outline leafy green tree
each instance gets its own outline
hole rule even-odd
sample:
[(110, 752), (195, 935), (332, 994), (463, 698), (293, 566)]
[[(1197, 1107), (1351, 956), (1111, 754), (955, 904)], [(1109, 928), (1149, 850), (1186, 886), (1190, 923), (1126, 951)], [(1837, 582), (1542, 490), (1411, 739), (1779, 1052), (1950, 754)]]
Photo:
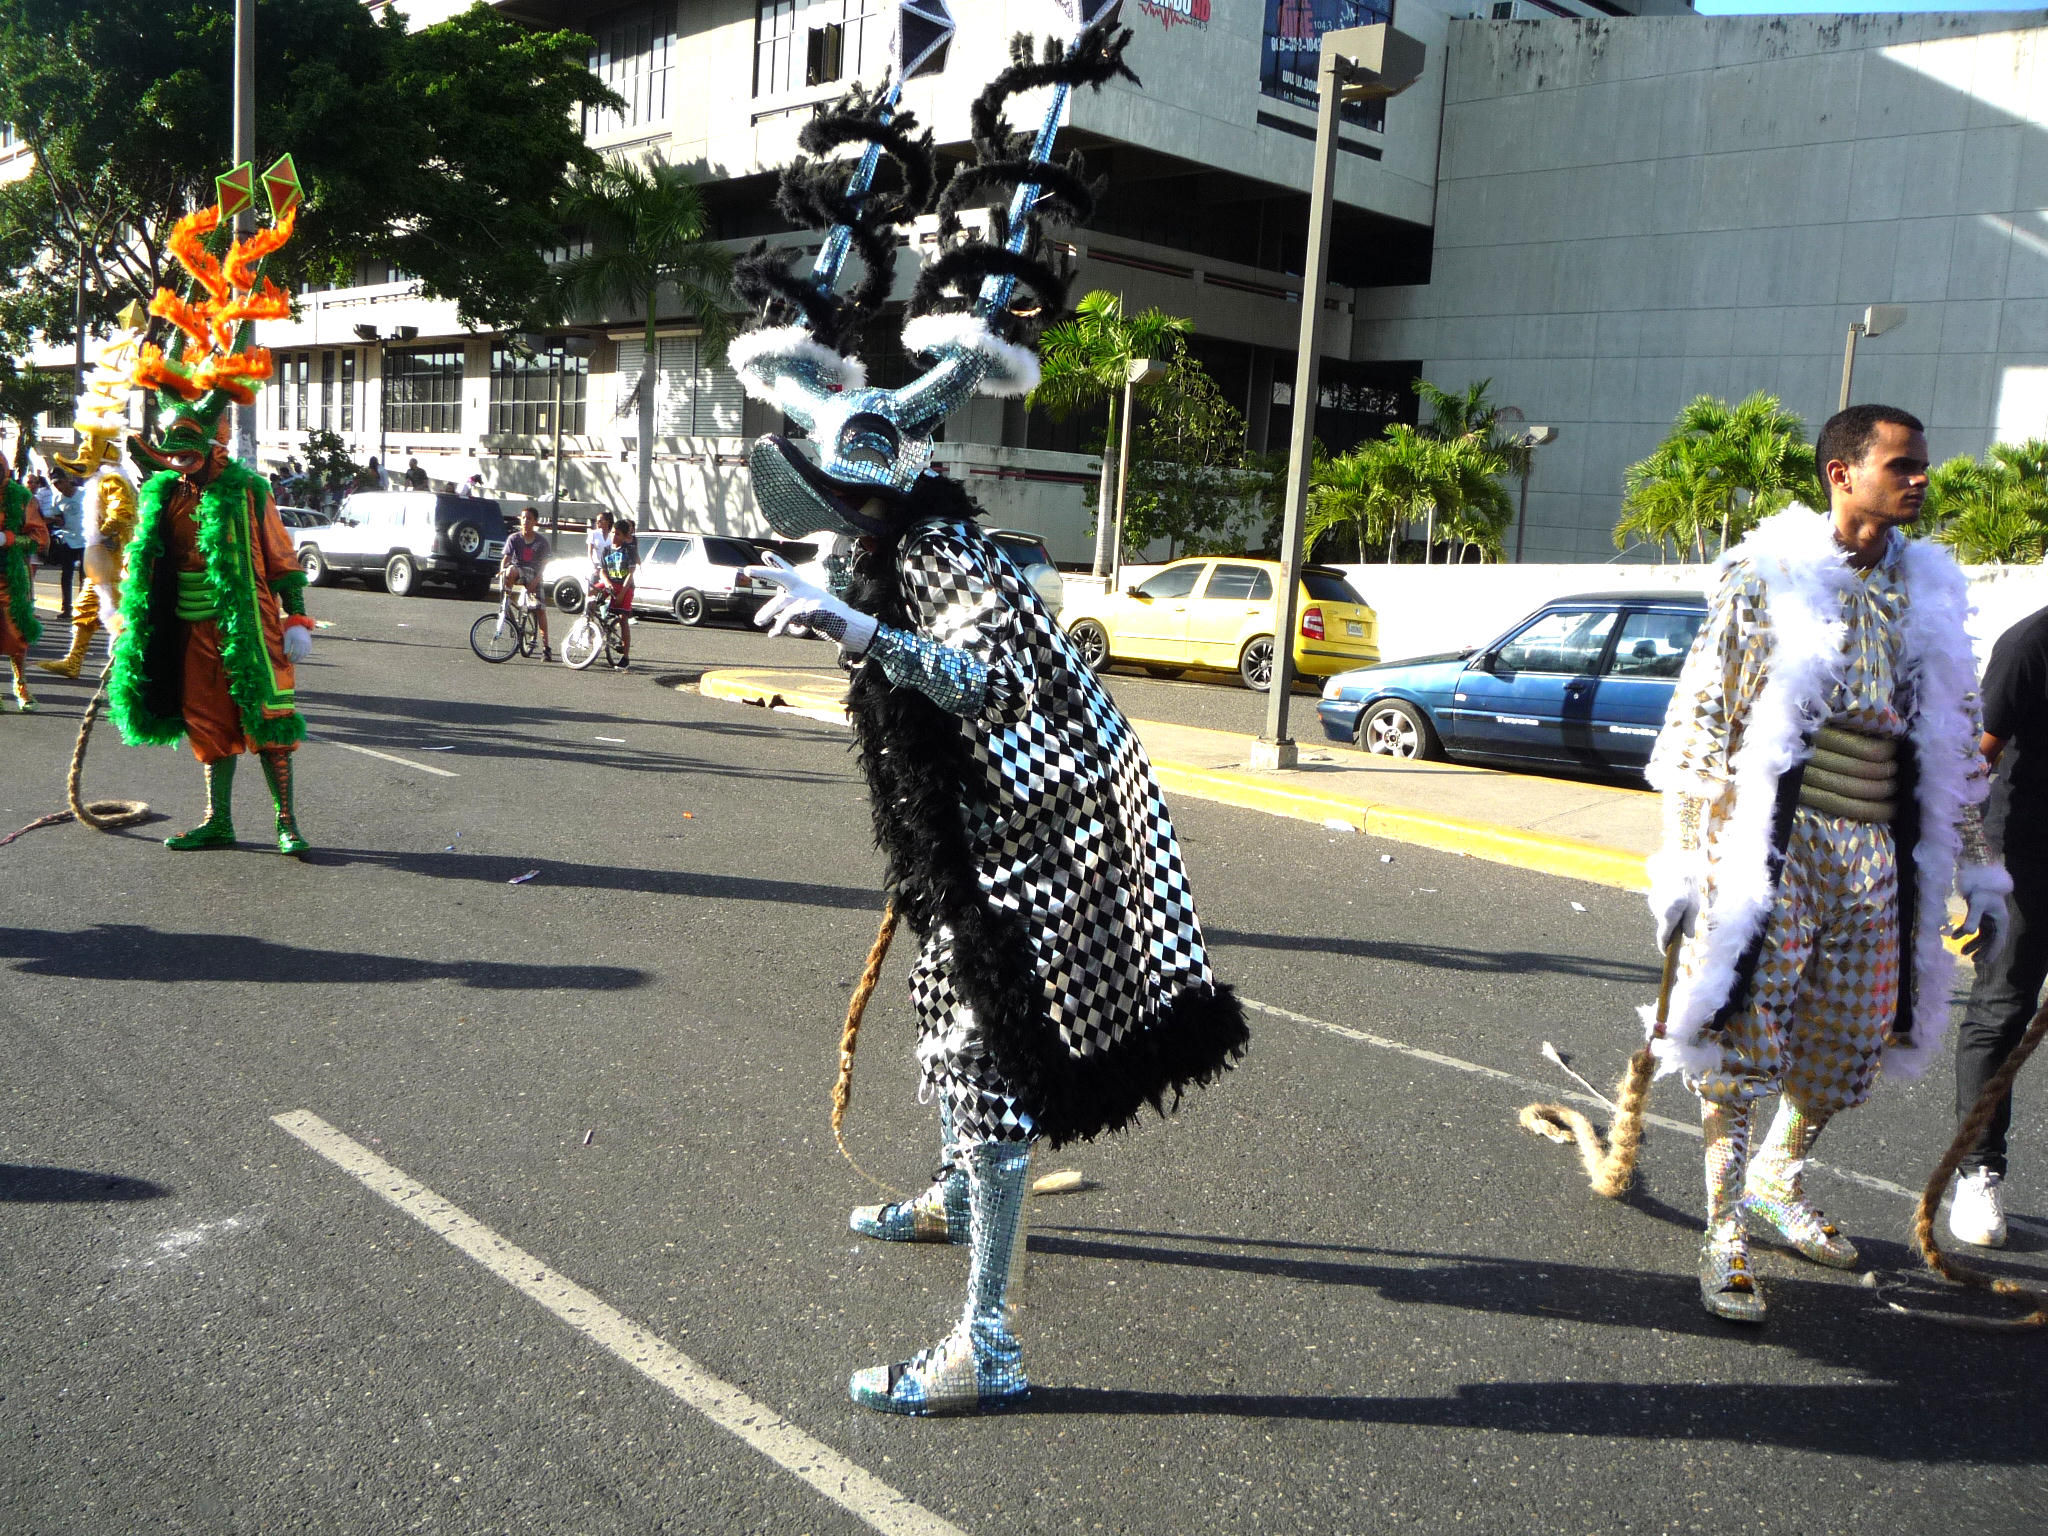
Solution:
[[(1141, 359), (1165, 357), (1193, 331), (1193, 321), (1152, 308), (1127, 316), (1120, 296), (1096, 289), (1080, 299), (1073, 317), (1047, 329), (1040, 342), (1042, 377), (1028, 404), (1044, 407), (1057, 421), (1100, 404), (1107, 406), (1108, 417), (1096, 504), (1099, 510), (1114, 507), (1114, 465), (1118, 452), (1118, 415), (1131, 362)], [(1098, 515), (1095, 574), (1107, 574), (1113, 537), (1108, 516)]]
[(343, 439), (336, 433), (326, 430), (315, 430), (308, 433), (304, 448), (304, 478), (307, 484), (301, 494), (310, 494), (317, 499), (332, 493), (346, 494), (366, 474), (366, 467), (352, 458)]
[[(577, 109), (617, 102), (582, 62), (592, 45), (577, 33), (527, 30), (483, 4), (414, 33), (394, 7), (375, 16), (357, 0), (264, 0), (257, 26), (257, 148), (263, 164), (289, 149), (308, 193), (308, 217), (270, 269), (288, 289), (297, 280), (351, 281), (358, 261), (376, 258), (418, 278), (424, 295), (454, 301), (465, 324), (489, 328), (546, 320), (554, 295), (546, 254), (555, 244), (554, 204), (571, 169), (596, 162), (581, 136)], [(182, 279), (164, 245), (175, 220), (215, 196), (213, 178), (230, 163), (232, 7), (209, 0), (0, 0), (0, 114), (32, 148), (32, 174), (0, 190), (0, 337), (19, 347), (32, 334), (68, 341), (80, 273), (92, 325)]]
[(12, 359), (0, 355), (0, 421), (13, 426), (16, 433), (15, 472), (22, 473), (28, 466), (30, 449), (36, 437), (36, 419), (45, 413), (59, 409), (75, 398), (74, 381), (70, 374), (39, 371), (18, 367)]
[(2048, 543), (2048, 440), (2034, 439), (2021, 444), (1995, 444), (1982, 461), (1959, 456), (1933, 469), (1921, 520), (1921, 530), (1948, 544), (1963, 563), (2040, 563)]
[(1680, 412), (1669, 435), (1650, 455), (1627, 469), (1622, 517), (1615, 529), (1616, 546), (1624, 549), (1632, 536), (1656, 545), (1661, 556), (1667, 543), (1683, 550), (1690, 544), (1697, 559), (1707, 560), (1709, 538), (1716, 539), (1716, 554), (1737, 542), (1766, 517), (1794, 501), (1825, 506), (1811, 447), (1806, 442), (1803, 420), (1785, 408), (1777, 397), (1758, 391), (1733, 404), (1708, 395), (1698, 396)]
[(1135, 553), (1164, 538), (1170, 554), (1242, 553), (1248, 532), (1261, 521), (1263, 476), (1244, 461), (1245, 421), (1182, 341), (1173, 339), (1165, 377), (1137, 395), (1134, 423), (1128, 424), (1132, 445), (1130, 477), (1124, 492), (1124, 553)]
[(711, 240), (710, 218), (691, 174), (656, 155), (641, 163), (612, 159), (577, 174), (561, 206), (564, 225), (588, 247), (558, 269), (563, 291), (572, 301), (596, 309), (618, 307), (643, 317), (644, 355), (637, 393), (638, 523), (645, 527), (650, 513), (657, 362), (658, 298), (669, 287), (701, 326), (707, 356), (721, 361), (737, 319), (726, 306), (733, 268), (731, 253)]
[(1440, 535), (1463, 550), (1477, 549), (1483, 557), (1502, 558), (1504, 533), (1512, 522), (1513, 504), (1498, 479), (1508, 463), (1504, 452), (1475, 430), (1448, 437), (1431, 436), (1425, 430), (1396, 423), (1380, 437), (1318, 464), (1312, 474), (1306, 529), (1312, 540), (1345, 529), (1354, 535), (1362, 561), (1368, 545), (1385, 545), (1385, 560), (1394, 561), (1401, 529), (1420, 520), (1430, 529), (1424, 557)]

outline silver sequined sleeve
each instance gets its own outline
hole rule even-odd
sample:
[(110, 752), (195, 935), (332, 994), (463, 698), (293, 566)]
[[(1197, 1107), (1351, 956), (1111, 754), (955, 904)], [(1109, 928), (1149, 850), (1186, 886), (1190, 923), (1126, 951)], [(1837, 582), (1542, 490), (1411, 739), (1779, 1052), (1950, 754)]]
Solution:
[(1762, 582), (1747, 564), (1736, 564), (1724, 574), (1710, 600), (1708, 614), (1683, 665), (1653, 757), (1653, 780), (1698, 800), (1717, 801), (1731, 781), (1731, 758), (1740, 743), (1750, 704), (1762, 686), (1771, 645), (1771, 632)]
[(1030, 708), (1037, 692), (1035, 652), (1018, 630), (1018, 618), (1004, 598), (988, 559), (999, 558), (985, 541), (970, 540), (953, 524), (933, 523), (906, 535), (899, 552), (898, 566), (905, 605), (917, 626), (915, 634), (882, 629), (869, 651), (893, 683), (916, 688), (952, 713), (997, 722), (1011, 721)]

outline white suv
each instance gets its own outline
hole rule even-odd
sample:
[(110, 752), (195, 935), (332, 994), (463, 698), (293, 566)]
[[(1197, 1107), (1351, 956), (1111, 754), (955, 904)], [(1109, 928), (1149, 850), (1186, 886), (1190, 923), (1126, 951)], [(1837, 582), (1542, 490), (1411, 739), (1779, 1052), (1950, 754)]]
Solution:
[(296, 531), (299, 560), (311, 584), (319, 585), (341, 575), (360, 575), (373, 586), (379, 579), (394, 596), (415, 596), (425, 581), (448, 583), (471, 596), (483, 593), (495, 575), (509, 531), (498, 501), (443, 493), (370, 491), (353, 493), (344, 500), (332, 524)]

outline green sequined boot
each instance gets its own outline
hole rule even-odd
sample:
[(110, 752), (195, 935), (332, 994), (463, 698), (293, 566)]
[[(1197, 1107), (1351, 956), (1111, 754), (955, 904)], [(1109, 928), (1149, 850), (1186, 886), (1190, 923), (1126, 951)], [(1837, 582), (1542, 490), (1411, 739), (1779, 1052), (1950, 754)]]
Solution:
[(167, 838), (165, 846), (174, 851), (191, 851), (235, 846), (236, 837), (232, 821), (231, 800), (236, 758), (230, 756), (204, 766), (208, 801), (208, 815), (204, 822), (186, 832)]
[(261, 753), (262, 766), (276, 807), (276, 842), (279, 853), (293, 857), (303, 857), (310, 849), (310, 844), (297, 827), (293, 801), (293, 782), (292, 753), (284, 750), (266, 750)]

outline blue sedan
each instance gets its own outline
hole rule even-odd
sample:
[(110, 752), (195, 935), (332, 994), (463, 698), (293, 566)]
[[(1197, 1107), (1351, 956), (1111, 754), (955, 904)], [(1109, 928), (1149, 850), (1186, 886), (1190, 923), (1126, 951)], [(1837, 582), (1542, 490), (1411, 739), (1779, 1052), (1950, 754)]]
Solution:
[(1327, 736), (1377, 755), (1410, 758), (1446, 757), (1490, 763), (1639, 773), (1647, 763), (1684, 658), (1705, 618), (1705, 601), (1698, 593), (1663, 592), (1591, 594), (1549, 602), (1484, 649), (1378, 664), (1341, 673), (1327, 681), (1318, 711)]

